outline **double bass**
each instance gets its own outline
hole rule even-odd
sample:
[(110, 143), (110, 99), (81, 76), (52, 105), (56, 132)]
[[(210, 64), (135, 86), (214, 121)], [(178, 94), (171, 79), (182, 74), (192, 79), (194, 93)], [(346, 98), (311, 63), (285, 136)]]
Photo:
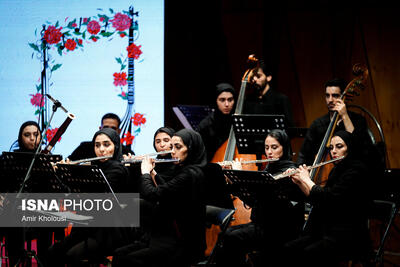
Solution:
[[(340, 97), (344, 102), (347, 98), (351, 98), (359, 95), (359, 91), (365, 89), (365, 84), (367, 80), (368, 75), (368, 71), (366, 67), (360, 64), (354, 64), (352, 74), (356, 76), (345, 88)], [(330, 159), (329, 151), (331, 139), (334, 133), (339, 120), (339, 115), (337, 111), (335, 111), (332, 117), (329, 125), (325, 133), (324, 137), (320, 146), (318, 152), (312, 165), (316, 165), (321, 163)], [(332, 164), (327, 165), (323, 168), (316, 168), (310, 171), (310, 178), (317, 184), (322, 186), (326, 183), (329, 173), (332, 168)]]
[[(236, 145), (236, 141), (232, 124), (228, 139), (216, 152), (211, 161), (213, 163), (226, 162), (230, 162), (235, 159), (239, 159), (250, 162), (251, 161), (257, 162), (256, 155), (246, 154), (239, 154)], [(243, 76), (235, 110), (235, 114), (242, 114), (247, 83), (248, 83), (253, 70), (258, 67), (259, 63), (257, 58), (253, 55), (248, 56), (248, 67)], [(233, 215), (234, 219), (231, 225), (236, 225), (248, 223), (252, 220), (250, 220), (251, 209), (245, 207), (243, 202), (237, 196), (232, 196), (233, 204), (235, 208), (235, 214)], [(207, 229), (206, 237), (207, 245), (206, 255), (210, 255), (211, 251), (215, 244), (220, 231), (217, 226), (211, 226), (213, 228)], [(258, 169), (255, 163), (244, 165), (243, 169), (256, 171)]]

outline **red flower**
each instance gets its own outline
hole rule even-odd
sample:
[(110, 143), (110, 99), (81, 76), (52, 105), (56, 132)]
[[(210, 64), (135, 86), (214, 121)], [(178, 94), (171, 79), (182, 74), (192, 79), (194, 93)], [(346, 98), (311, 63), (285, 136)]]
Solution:
[(83, 18), (83, 23), (87, 23), (88, 19), (89, 18)]
[[(50, 142), (56, 133), (58, 129), (59, 128), (54, 128), (56, 129), (47, 129), (46, 133), (47, 141)], [(60, 142), (61, 138), (60, 136), (59, 140), (56, 141)]]
[(92, 34), (92, 35), (96, 35), (100, 30), (101, 26), (100, 25), (97, 21), (93, 20), (88, 23), (87, 28), (88, 32)]
[(94, 37), (92, 38), (93, 42), (97, 42), (98, 39)]
[(140, 51), (141, 45), (137, 46), (133, 43), (126, 48), (127, 52), (128, 50), (128, 57), (131, 58), (138, 59), (139, 57), (142, 53), (141, 49)]
[(120, 13), (116, 13), (118, 14), (115, 14), (114, 19), (110, 20), (111, 23), (112, 21), (112, 26), (118, 31), (123, 31), (129, 28), (131, 24), (131, 21), (128, 15)]
[(99, 19), (102, 23), (104, 21), (104, 17), (100, 17)]
[(32, 96), (31, 101), (30, 99), (32, 105), (38, 107), (43, 107), (44, 105), (44, 99), (42, 99), (42, 94), (38, 93), (34, 94), (36, 95), (30, 94)]
[(126, 97), (126, 92), (124, 91), (122, 91), (121, 94), (122, 97)]
[(53, 26), (49, 26), (45, 32), (44, 34), (44, 38), (48, 44), (55, 44), (59, 42), (60, 42), (62, 35), (61, 31), (62, 27), (61, 27), (57, 29), (57, 28)]
[(78, 39), (78, 42), (81, 46), (83, 42), (83, 40), (82, 39)]
[(76, 26), (77, 28), (77, 24), (75, 23), (74, 22), (71, 26), (75, 28)]
[(144, 114), (136, 113), (135, 113), (133, 117), (132, 116), (131, 120), (135, 126), (139, 126), (146, 123), (146, 118), (144, 118)]
[(126, 34), (125, 33), (121, 33), (120, 36), (121, 38), (122, 36), (122, 38), (126, 36)]
[(118, 73), (116, 72), (112, 75), (114, 76), (114, 80), (113, 84), (116, 86), (125, 86), (127, 83), (127, 76), (126, 72)]
[(68, 50), (73, 51), (76, 47), (77, 44), (76, 43), (73, 39), (67, 39), (66, 43), (65, 44), (65, 48)]
[(124, 138), (121, 138), (121, 141), (122, 145), (125, 141), (126, 145), (130, 145), (132, 144), (135, 137), (136, 136), (134, 136), (130, 134), (132, 133), (128, 132), (124, 134)]

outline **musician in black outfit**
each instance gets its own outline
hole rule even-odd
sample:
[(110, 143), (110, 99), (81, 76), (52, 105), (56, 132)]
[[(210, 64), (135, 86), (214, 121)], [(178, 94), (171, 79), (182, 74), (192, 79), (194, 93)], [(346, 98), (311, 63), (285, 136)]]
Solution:
[(214, 110), (205, 118), (199, 123), (197, 130), (200, 134), (203, 140), (207, 153), (207, 161), (210, 162), (218, 148), (228, 139), (232, 123), (232, 114), (234, 113), (235, 99), (235, 91), (232, 85), (225, 83), (221, 83), (216, 86), (216, 92), (213, 104)]
[[(261, 252), (260, 260), (265, 263), (271, 264), (280, 260), (279, 255), (280, 249), (284, 243), (298, 236), (303, 225), (304, 211), (304, 207), (297, 202), (290, 201), (294, 199), (300, 201), (302, 200), (301, 191), (291, 182), (289, 178), (283, 178), (273, 191), (266, 193), (260, 185), (261, 191), (257, 193), (255, 203), (250, 203), (252, 207), (251, 218), (252, 222), (228, 228), (223, 238), (223, 246), (221, 250), (217, 252), (217, 266), (246, 266), (245, 260), (246, 254), (252, 251), (257, 250)], [(291, 160), (290, 140), (285, 132), (281, 130), (272, 130), (267, 136), (265, 140), (265, 153), (268, 159), (279, 159), (279, 160), (268, 164), (265, 170), (269, 172), (273, 175), (281, 174), (288, 169), (296, 166)], [(233, 168), (240, 166), (240, 162), (235, 162)]]
[[(128, 243), (129, 236), (125, 228), (115, 228), (110, 227), (106, 228), (72, 228), (71, 234), (65, 238), (62, 242), (54, 244), (49, 251), (51, 266), (63, 266), (64, 262), (68, 262), (76, 265), (80, 265), (82, 259), (97, 260), (101, 259), (106, 256), (112, 255), (112, 253), (115, 249)], [(92, 142), (92, 146), (97, 157), (106, 156), (112, 156), (112, 158), (99, 160), (92, 163), (98, 166), (103, 172), (114, 192), (119, 193), (126, 192), (127, 188), (128, 171), (121, 163), (122, 157), (120, 139), (118, 133), (114, 130), (110, 128), (103, 128), (95, 133)]]
[(355, 140), (353, 134), (346, 131), (338, 131), (331, 139), (331, 155), (334, 159), (342, 156), (346, 157), (335, 164), (324, 187), (315, 184), (310, 178), (309, 172), (304, 166), (300, 166), (292, 177), (293, 182), (296, 183), (313, 206), (303, 236), (286, 244), (287, 254), (283, 259), (289, 260), (287, 267), (296, 265), (303, 266), (333, 266), (342, 260), (349, 260), (357, 258), (368, 252), (369, 236), (367, 225), (367, 216), (371, 201), (370, 196), (371, 182), (368, 178), (368, 170), (366, 166), (360, 159), (359, 150), (356, 145), (359, 140)]
[(287, 96), (274, 90), (272, 83), (272, 72), (265, 62), (260, 60), (260, 65), (250, 73), (249, 79), (253, 87), (254, 92), (252, 94), (251, 92), (246, 96), (243, 109), (243, 114), (260, 114), (283, 115), (285, 116), (288, 127), (293, 127), (294, 125), (291, 105), (290, 101)]
[(158, 266), (162, 267), (173, 266), (187, 266), (198, 261), (204, 256), (205, 242), (205, 206), (202, 199), (203, 193), (203, 182), (204, 176), (202, 168), (206, 163), (206, 152), (201, 137), (197, 132), (187, 129), (183, 129), (174, 134), (172, 138), (173, 149), (172, 158), (181, 160), (177, 164), (171, 177), (155, 174), (153, 160), (148, 158), (143, 159), (141, 167), (142, 173), (141, 197), (156, 205), (151, 227), (151, 233), (149, 245), (145, 248), (141, 247), (124, 255), (120, 253), (114, 254), (113, 266)]
[(320, 145), (327, 130), (332, 117), (335, 111), (337, 111), (339, 116), (339, 123), (336, 128), (337, 131), (341, 130), (345, 130), (353, 134), (356, 139), (362, 140), (364, 146), (368, 146), (370, 139), (367, 132), (367, 124), (365, 118), (358, 114), (353, 112), (347, 111), (346, 105), (340, 97), (346, 87), (345, 81), (341, 79), (336, 78), (326, 82), (325, 87), (325, 99), (328, 110), (328, 113), (321, 117), (320, 117), (313, 121), (308, 130), (297, 159), (297, 163), (300, 164), (312, 165), (317, 154)]

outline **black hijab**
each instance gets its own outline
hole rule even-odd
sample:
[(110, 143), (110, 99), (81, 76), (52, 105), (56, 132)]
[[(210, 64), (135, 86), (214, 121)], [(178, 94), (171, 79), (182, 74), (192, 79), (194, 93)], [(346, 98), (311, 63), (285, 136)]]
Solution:
[(272, 130), (268, 133), (267, 137), (269, 136), (275, 138), (280, 144), (283, 148), (283, 152), (282, 156), (278, 161), (269, 163), (264, 171), (268, 171), (272, 174), (276, 174), (281, 173), (288, 169), (289, 168), (294, 168), (295, 164), (291, 161), (292, 157), (291, 147), (290, 140), (287, 134), (283, 130), (277, 129), (273, 129), (275, 130)]
[(183, 143), (187, 146), (188, 150), (188, 154), (187, 157), (182, 164), (186, 166), (189, 165), (195, 165), (200, 167), (204, 167), (207, 163), (205, 146), (204, 145), (201, 137), (199, 133), (193, 130), (187, 129), (182, 129), (174, 134), (174, 136), (178, 136), (182, 138)]
[(160, 128), (155, 132), (153, 140), (153, 146), (156, 151), (155, 141), (156, 137), (159, 133), (164, 133), (168, 134), (172, 139), (173, 134), (174, 136), (175, 130), (169, 127), (162, 127)]
[(354, 141), (351, 133), (348, 132), (344, 130), (341, 130), (337, 132), (332, 136), (332, 138), (336, 136), (340, 137), (345, 143), (347, 146), (347, 155), (353, 155), (354, 153)]
[(94, 149), (95, 144), (95, 140), (98, 135), (103, 134), (104, 134), (110, 138), (113, 143), (115, 147), (114, 149), (114, 153), (112, 159), (115, 160), (119, 161), (122, 160), (122, 149), (120, 141), (120, 138), (118, 134), (114, 129), (108, 128), (103, 128), (95, 133), (92, 140), (93, 148)]
[(28, 126), (36, 126), (39, 132), (38, 138), (40, 141), (41, 135), (40, 127), (37, 122), (33, 121), (25, 121), (21, 126), (19, 130), (18, 139), (18, 143), (19, 147), (18, 151), (23, 152), (34, 152), (34, 150), (27, 149), (23, 143), (22, 138), (22, 134), (24, 129)]
[(271, 130), (268, 134), (267, 137), (269, 136), (274, 138), (282, 145), (283, 149), (283, 154), (280, 160), (291, 160), (292, 158), (291, 146), (289, 137), (288, 136), (283, 130), (277, 129), (273, 129), (275, 130)]

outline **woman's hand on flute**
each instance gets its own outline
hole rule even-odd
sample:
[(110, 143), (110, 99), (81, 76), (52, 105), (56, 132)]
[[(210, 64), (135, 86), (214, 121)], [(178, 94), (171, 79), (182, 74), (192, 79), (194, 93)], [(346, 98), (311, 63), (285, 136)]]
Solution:
[(141, 171), (142, 175), (145, 174), (150, 174), (152, 170), (153, 170), (155, 166), (154, 159), (148, 157), (144, 157), (142, 160), (141, 165)]

